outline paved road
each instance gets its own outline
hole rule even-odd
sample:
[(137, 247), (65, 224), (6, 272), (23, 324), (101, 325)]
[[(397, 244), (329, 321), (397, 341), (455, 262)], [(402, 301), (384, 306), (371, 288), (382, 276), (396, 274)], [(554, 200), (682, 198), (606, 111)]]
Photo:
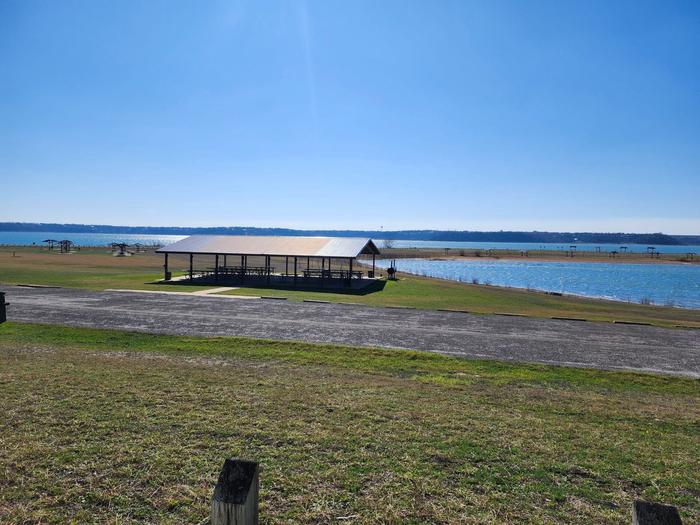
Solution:
[(673, 330), (651, 327), (497, 316), (486, 316), (447, 312), (377, 308), (362, 306), (304, 303), (259, 299), (250, 300), (212, 297), (116, 292), (95, 292), (72, 289), (43, 289), (5, 286), (1, 289), (7, 293), (9, 320), (196, 336), (216, 336), (233, 335), (265, 338), (413, 349), (464, 357), (541, 363), (605, 369), (624, 369), (686, 376), (700, 378), (700, 332), (696, 330)]

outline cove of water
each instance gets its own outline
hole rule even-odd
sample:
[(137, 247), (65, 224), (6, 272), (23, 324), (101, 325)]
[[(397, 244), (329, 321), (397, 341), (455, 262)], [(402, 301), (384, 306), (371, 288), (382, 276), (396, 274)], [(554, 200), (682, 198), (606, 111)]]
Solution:
[[(648, 263), (642, 264), (493, 260), (455, 260), (399, 259), (395, 263), (399, 271), (415, 274), (464, 282), (475, 282), (516, 288), (531, 289), (638, 303), (649, 301), (654, 304), (700, 309), (700, 266), (687, 264), (662, 264)], [(390, 260), (378, 260), (377, 265), (386, 269), (390, 264)]]

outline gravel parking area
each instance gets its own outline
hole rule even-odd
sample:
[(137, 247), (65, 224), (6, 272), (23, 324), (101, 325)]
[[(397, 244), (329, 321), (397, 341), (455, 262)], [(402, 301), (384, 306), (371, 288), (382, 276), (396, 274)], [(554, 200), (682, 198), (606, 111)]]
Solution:
[(242, 336), (274, 339), (413, 349), (469, 358), (504, 360), (617, 370), (630, 370), (686, 376), (700, 378), (700, 331), (688, 329), (665, 329), (655, 327), (528, 318), (403, 309), (378, 308), (356, 305), (305, 303), (260, 299), (248, 300), (201, 295), (193, 296), (108, 291), (96, 292), (76, 289), (34, 288), (4, 286), (8, 303), (8, 320), (17, 321), (195, 336)]

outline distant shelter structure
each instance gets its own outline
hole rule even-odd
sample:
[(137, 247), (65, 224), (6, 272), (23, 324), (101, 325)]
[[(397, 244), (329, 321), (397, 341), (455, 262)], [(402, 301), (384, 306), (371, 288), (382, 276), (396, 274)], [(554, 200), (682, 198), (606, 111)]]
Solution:
[(111, 243), (111, 247), (113, 255), (121, 257), (131, 255), (131, 254), (128, 250), (129, 245), (126, 243), (113, 242), (115, 243)]
[(69, 240), (60, 240), (58, 242), (60, 249), (60, 253), (70, 253), (73, 249), (73, 248), (77, 246), (73, 241)]
[(55, 239), (46, 239), (41, 242), (43, 243), (47, 243), (47, 247), (49, 251), (53, 251), (55, 245), (61, 242)]
[[(361, 255), (372, 256), (372, 270), (367, 272), (371, 279), (375, 274), (375, 258), (381, 252), (370, 238), (328, 237), (194, 235), (159, 249), (156, 252), (164, 254), (164, 280), (171, 280), (172, 274), (169, 268), (169, 255), (185, 255), (189, 257), (188, 280), (198, 277), (212, 278), (216, 281), (233, 279), (243, 283), (247, 278), (264, 279), (269, 285), (272, 277), (284, 277), (296, 286), (300, 278), (307, 284), (341, 283), (352, 287), (352, 279), (362, 279), (363, 272), (357, 270), (356, 261)], [(201, 268), (194, 268), (194, 256), (212, 261), (214, 265)], [(277, 272), (272, 259), (284, 264), (284, 271)]]

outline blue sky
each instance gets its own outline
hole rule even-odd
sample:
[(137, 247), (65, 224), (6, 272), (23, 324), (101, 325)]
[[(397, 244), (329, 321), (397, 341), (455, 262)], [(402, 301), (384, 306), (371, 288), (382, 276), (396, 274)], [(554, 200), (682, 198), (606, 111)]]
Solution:
[(242, 225), (317, 228), (402, 228), (627, 231), (700, 234), (700, 1), (634, 2), (373, 1), (191, 2), (0, 0), (0, 220), (156, 225)]

